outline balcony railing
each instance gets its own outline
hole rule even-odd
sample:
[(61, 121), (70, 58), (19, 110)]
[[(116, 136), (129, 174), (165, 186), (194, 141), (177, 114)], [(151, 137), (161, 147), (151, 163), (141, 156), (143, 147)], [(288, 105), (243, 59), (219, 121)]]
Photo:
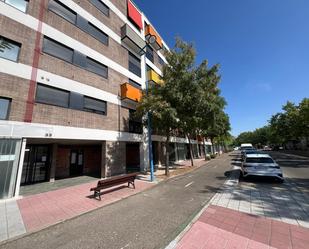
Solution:
[(135, 102), (139, 102), (141, 98), (142, 94), (142, 90), (128, 83), (125, 83), (121, 85), (121, 99), (124, 100), (134, 101)]

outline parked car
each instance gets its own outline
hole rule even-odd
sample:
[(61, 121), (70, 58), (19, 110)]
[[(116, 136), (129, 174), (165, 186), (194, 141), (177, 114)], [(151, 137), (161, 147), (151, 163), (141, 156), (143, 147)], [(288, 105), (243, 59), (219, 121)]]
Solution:
[(243, 143), (242, 145), (241, 143), (240, 149), (242, 150), (246, 149), (250, 149), (254, 147), (253, 146), (251, 143)]
[(241, 159), (244, 160), (245, 160), (246, 156), (249, 154), (257, 154), (261, 153), (254, 148), (249, 148), (251, 149), (245, 149), (241, 151)]
[(266, 154), (257, 153), (255, 154), (247, 154), (241, 166), (241, 172), (243, 177), (245, 178), (251, 176), (257, 176), (272, 177), (277, 179), (281, 182), (283, 182), (284, 181), (283, 174), (280, 168), (280, 167), (270, 155)]

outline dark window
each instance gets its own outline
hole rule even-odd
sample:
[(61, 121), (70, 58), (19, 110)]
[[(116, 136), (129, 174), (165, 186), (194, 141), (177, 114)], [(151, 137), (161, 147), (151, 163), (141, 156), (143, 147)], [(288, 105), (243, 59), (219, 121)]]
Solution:
[(262, 164), (269, 163), (271, 164), (275, 162), (270, 158), (266, 158), (258, 157), (256, 158), (248, 158), (246, 159), (246, 163), (260, 163)]
[(159, 56), (158, 57), (159, 59), (158, 60), (160, 65), (164, 66), (165, 64), (164, 60)]
[(88, 57), (86, 59), (86, 69), (92, 72), (100, 75), (105, 78), (109, 77), (108, 76), (108, 68), (104, 65)]
[(10, 5), (23, 12), (26, 12), (28, 3), (30, 1), (26, 0), (4, 0), (4, 2)]
[(88, 33), (88, 21), (81, 16), (79, 15), (77, 15), (77, 19), (76, 23), (77, 27), (78, 27), (82, 30)]
[(69, 8), (60, 2), (56, 0), (50, 0), (48, 7), (49, 9), (50, 10), (62, 17), (68, 21), (74, 24), (76, 23), (76, 20), (77, 14)]
[(44, 52), (53, 56), (71, 63), (73, 62), (73, 58), (74, 50), (49, 38), (45, 37), (44, 36), (43, 52)]
[(146, 51), (146, 57), (152, 62), (154, 62), (154, 53), (152, 48), (148, 45), (147, 44)]
[(83, 68), (86, 68), (86, 56), (83, 54), (77, 51), (74, 51), (74, 56), (73, 61), (74, 65), (76, 65)]
[(138, 83), (130, 79), (129, 80), (129, 84), (138, 88), (141, 88), (141, 84)]
[(84, 110), (101, 114), (106, 114), (106, 102), (104, 101), (99, 100), (85, 96), (84, 97)]
[(11, 101), (12, 100), (7, 98), (1, 97), (0, 98), (0, 120), (4, 120), (8, 119), (10, 106)]
[(129, 51), (129, 71), (135, 74), (140, 77), (141, 77), (141, 63), (140, 59), (139, 59), (131, 53)]
[(51, 87), (40, 84), (37, 85), (36, 98), (36, 102), (54, 105), (64, 107), (69, 107), (69, 92), (67, 91), (56, 88)]
[(70, 92), (70, 102), (69, 107), (73, 109), (79, 110), (83, 110), (84, 104), (84, 96), (78, 93), (74, 92)]
[(129, 132), (132, 133), (136, 133), (141, 134), (142, 132), (142, 122), (141, 118), (135, 116), (136, 111), (132, 109), (129, 109)]
[(89, 22), (88, 25), (88, 33), (106, 45), (108, 45), (108, 35), (106, 34), (95, 26)]
[(107, 16), (109, 16), (109, 7), (106, 5), (100, 0), (91, 0), (91, 3), (98, 8), (101, 12)]
[(21, 44), (17, 43), (6, 38), (0, 36), (0, 57), (3, 58), (14, 61), (18, 61), (19, 54), (21, 46)]

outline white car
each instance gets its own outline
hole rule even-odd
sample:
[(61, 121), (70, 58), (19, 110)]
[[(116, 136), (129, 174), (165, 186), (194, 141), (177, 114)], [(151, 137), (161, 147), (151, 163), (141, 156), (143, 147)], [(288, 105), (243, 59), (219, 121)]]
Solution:
[(272, 159), (270, 155), (266, 154), (247, 154), (241, 166), (242, 175), (244, 178), (250, 176), (258, 176), (273, 177), (277, 179), (281, 182), (283, 182), (284, 181), (283, 174), (281, 170), (279, 165)]

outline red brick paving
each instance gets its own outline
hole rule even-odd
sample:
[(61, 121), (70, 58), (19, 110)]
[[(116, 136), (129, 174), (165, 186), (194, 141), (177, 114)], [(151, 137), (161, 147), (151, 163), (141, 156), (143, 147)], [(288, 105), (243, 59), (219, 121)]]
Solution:
[(232, 248), (247, 249), (271, 249), (275, 248), (282, 249), (309, 249), (309, 229), (294, 225), (254, 215), (249, 214), (218, 206), (211, 205), (207, 208), (180, 241), (177, 246), (177, 249), (228, 249)]
[(38, 230), (61, 221), (74, 217), (86, 212), (96, 209), (142, 191), (153, 186), (153, 184), (145, 181), (136, 180), (135, 185), (137, 189), (127, 188), (126, 186), (122, 186), (110, 189), (106, 189), (103, 193), (101, 202), (92, 198), (92, 193), (88, 190), (92, 187), (96, 185), (97, 181), (76, 186), (70, 187), (26, 197), (17, 201), (27, 232)]

